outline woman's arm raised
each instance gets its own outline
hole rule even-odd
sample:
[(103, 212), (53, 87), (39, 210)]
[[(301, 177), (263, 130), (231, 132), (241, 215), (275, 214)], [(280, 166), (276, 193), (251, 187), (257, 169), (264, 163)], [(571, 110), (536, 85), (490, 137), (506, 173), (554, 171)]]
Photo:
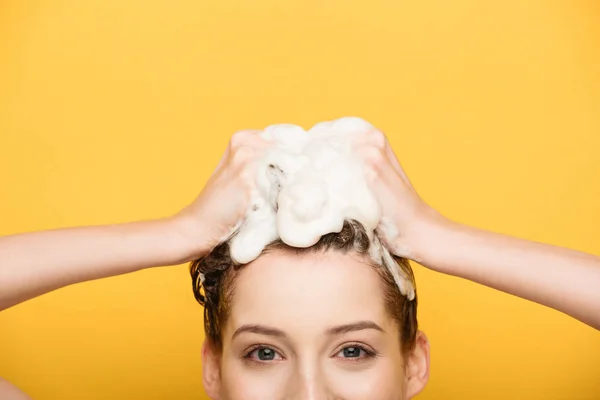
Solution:
[[(600, 330), (600, 257), (589, 254), (494, 233), (452, 222), (432, 209), (422, 200), (414, 189), (383, 134), (376, 130), (366, 133), (363, 156), (369, 168), (372, 187), (381, 202), (386, 227), (380, 225), (379, 232), (391, 251), (397, 255), (409, 258), (433, 270), (467, 279), (550, 307), (567, 314), (595, 328)], [(388, 228), (391, 224), (398, 232)]]
[(456, 223), (438, 215), (422, 219), (420, 225), (412, 230), (414, 236), (407, 238), (405, 245), (412, 249), (414, 259), (421, 264), (436, 271), (460, 277), (542, 304), (563, 312), (595, 328), (600, 330), (600, 257), (582, 252), (494, 233)]
[(194, 202), (172, 217), (156, 220), (103, 226), (72, 228), (20, 234), (0, 238), (0, 311), (34, 297), (70, 284), (127, 273), (150, 267), (174, 265), (193, 260), (210, 250), (228, 235), (244, 215), (253, 181), (253, 162), (267, 145), (253, 131), (243, 131), (234, 135), (221, 161), (202, 192)]
[[(116, 225), (72, 228), (20, 234), (0, 238), (0, 309), (4, 309), (31, 298), (70, 284), (127, 273), (150, 267), (174, 265), (192, 259), (194, 255), (205, 250), (208, 243), (201, 243), (203, 236), (201, 232), (191, 235), (192, 223), (186, 225), (184, 218), (173, 217), (160, 220), (137, 222)], [(193, 236), (198, 238), (198, 243), (194, 243), (190, 240)]]

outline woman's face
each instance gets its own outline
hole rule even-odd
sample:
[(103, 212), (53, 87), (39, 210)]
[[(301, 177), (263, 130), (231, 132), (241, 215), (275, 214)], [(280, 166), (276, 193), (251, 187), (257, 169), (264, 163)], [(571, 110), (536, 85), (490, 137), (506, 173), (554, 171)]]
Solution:
[(386, 310), (381, 279), (373, 267), (357, 257), (336, 252), (298, 255), (283, 251), (275, 251), (263, 255), (255, 261), (241, 269), (235, 283), (227, 321), (223, 329), (221, 354), (211, 350), (210, 346), (205, 347), (203, 364), (205, 389), (211, 398), (224, 400), (343, 399), (396, 400), (409, 398), (421, 390), (427, 381), (428, 371), (428, 343), (422, 334), (418, 336), (416, 349), (407, 359), (403, 359), (399, 338), (399, 327)]

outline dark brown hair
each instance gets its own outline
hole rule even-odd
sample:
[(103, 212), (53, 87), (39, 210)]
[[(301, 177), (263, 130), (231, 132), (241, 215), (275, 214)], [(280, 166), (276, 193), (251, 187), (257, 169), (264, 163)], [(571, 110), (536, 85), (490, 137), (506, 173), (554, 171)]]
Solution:
[[(222, 349), (222, 328), (227, 318), (233, 290), (233, 286), (237, 272), (243, 265), (237, 264), (231, 259), (228, 242), (224, 242), (205, 256), (192, 262), (190, 266), (194, 295), (197, 301), (204, 306), (204, 324), (206, 337), (218, 349)], [(297, 254), (304, 254), (331, 251), (338, 251), (344, 253), (354, 253), (368, 258), (371, 242), (362, 224), (353, 220), (345, 222), (341, 231), (324, 235), (315, 245), (307, 248), (295, 248), (288, 245), (279, 240), (274, 241), (265, 248), (264, 252), (279, 250), (291, 251)], [(405, 352), (414, 348), (418, 326), (417, 319), (417, 299), (416, 290), (414, 300), (408, 300), (400, 291), (391, 274), (385, 266), (372, 263), (382, 280), (384, 291), (384, 300), (391, 317), (399, 324), (401, 346)], [(406, 259), (398, 257), (393, 257), (415, 288), (414, 276), (410, 265)]]

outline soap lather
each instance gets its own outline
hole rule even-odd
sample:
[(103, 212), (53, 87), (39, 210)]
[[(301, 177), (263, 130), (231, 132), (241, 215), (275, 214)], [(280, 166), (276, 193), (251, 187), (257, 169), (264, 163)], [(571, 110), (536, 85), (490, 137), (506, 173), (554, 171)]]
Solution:
[(274, 144), (257, 164), (256, 189), (251, 198), (251, 203), (244, 220), (230, 239), (231, 256), (237, 263), (246, 264), (257, 258), (269, 243), (279, 238), (288, 245), (295, 247), (308, 247), (315, 244), (324, 234), (341, 231), (344, 220), (355, 220), (361, 223), (370, 235), (371, 243), (371, 257), (389, 269), (403, 294), (410, 299), (414, 298), (414, 289), (385, 246), (374, 232), (381, 220), (381, 211), (379, 203), (367, 184), (362, 164), (352, 150), (352, 145), (358, 137), (373, 128), (368, 122), (356, 117), (346, 117), (333, 121), (319, 123), (307, 131), (298, 126), (289, 124), (271, 125), (260, 133), (261, 137)]

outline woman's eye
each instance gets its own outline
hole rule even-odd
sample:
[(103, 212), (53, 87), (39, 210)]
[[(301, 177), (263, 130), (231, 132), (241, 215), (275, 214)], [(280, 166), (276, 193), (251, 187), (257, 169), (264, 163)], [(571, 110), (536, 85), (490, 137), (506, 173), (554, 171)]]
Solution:
[(276, 351), (270, 348), (266, 347), (261, 347), (256, 349), (255, 349), (248, 354), (247, 358), (259, 361), (270, 361), (281, 360), (282, 358)]
[(368, 357), (372, 354), (363, 348), (358, 346), (349, 346), (344, 348), (338, 353), (338, 357), (353, 359), (360, 358)]

